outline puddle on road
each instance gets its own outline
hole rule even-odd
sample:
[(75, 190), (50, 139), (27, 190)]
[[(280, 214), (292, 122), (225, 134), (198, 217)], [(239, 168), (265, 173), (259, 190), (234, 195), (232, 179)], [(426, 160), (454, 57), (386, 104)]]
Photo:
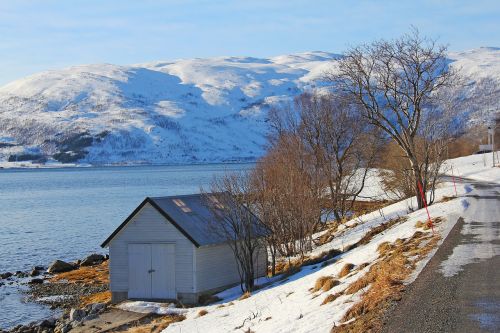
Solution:
[(472, 320), (479, 322), (480, 328), (484, 330), (494, 331), (500, 327), (500, 303), (494, 301), (486, 300), (482, 300), (474, 304), (474, 307), (480, 311), (480, 313), (469, 315)]

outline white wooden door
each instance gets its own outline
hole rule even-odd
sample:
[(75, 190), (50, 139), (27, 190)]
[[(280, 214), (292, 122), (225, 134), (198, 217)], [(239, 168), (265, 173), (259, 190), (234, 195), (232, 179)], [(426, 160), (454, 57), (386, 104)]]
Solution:
[(165, 299), (172, 299), (176, 298), (175, 287), (175, 244), (152, 244), (152, 298)]
[(129, 283), (128, 298), (139, 298), (148, 299), (152, 298), (152, 289), (151, 266), (151, 244), (128, 244), (128, 255), (129, 259), (128, 263), (129, 269)]

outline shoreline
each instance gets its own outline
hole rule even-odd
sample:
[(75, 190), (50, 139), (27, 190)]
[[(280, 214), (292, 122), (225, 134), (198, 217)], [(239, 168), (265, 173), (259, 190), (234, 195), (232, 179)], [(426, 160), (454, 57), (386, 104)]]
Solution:
[(81, 260), (67, 263), (56, 259), (50, 266), (36, 266), (30, 271), (21, 271), (0, 273), (0, 286), (8, 285), (15, 289), (24, 302), (41, 305), (49, 308), (53, 313), (49, 316), (43, 317), (39, 319), (10, 327), (0, 328), (0, 333), (9, 332), (13, 333), (18, 332), (29, 333), (48, 332), (65, 332), (64, 327), (75, 326), (74, 320), (70, 314), (76, 310), (86, 311), (87, 315), (96, 315), (108, 307), (110, 299), (108, 273), (108, 255), (92, 254)]
[(10, 170), (14, 171), (23, 170), (36, 170), (38, 169), (47, 170), (82, 169), (97, 169), (129, 167), (131, 168), (138, 167), (170, 167), (193, 166), (225, 165), (246, 164), (257, 164), (258, 158), (250, 160), (243, 160), (239, 161), (237, 160), (214, 162), (196, 162), (188, 163), (190, 162), (168, 163), (133, 163), (87, 164), (31, 164), (19, 162), (0, 162), (0, 172)]

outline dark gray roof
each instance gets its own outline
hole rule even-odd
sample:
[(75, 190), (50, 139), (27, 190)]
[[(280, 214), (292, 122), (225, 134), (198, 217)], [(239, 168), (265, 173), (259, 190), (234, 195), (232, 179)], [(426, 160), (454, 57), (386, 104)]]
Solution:
[[(217, 233), (211, 231), (210, 224), (215, 218), (212, 211), (206, 205), (204, 196), (201, 194), (193, 194), (191, 195), (186, 195), (159, 197), (149, 197), (145, 199), (123, 223), (103, 242), (102, 247), (106, 247), (114, 237), (132, 218), (148, 202), (155, 208), (197, 247), (222, 243), (228, 240)], [(256, 216), (252, 215), (254, 219), (255, 231), (256, 237), (262, 237), (267, 234), (267, 230)]]

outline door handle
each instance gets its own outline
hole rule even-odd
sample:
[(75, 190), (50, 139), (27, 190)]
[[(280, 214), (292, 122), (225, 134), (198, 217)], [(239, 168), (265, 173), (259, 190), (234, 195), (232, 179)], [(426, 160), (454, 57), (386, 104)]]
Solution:
[(153, 269), (149, 269), (151, 270), (148, 270), (149, 275), (150, 274), (156, 271)]

